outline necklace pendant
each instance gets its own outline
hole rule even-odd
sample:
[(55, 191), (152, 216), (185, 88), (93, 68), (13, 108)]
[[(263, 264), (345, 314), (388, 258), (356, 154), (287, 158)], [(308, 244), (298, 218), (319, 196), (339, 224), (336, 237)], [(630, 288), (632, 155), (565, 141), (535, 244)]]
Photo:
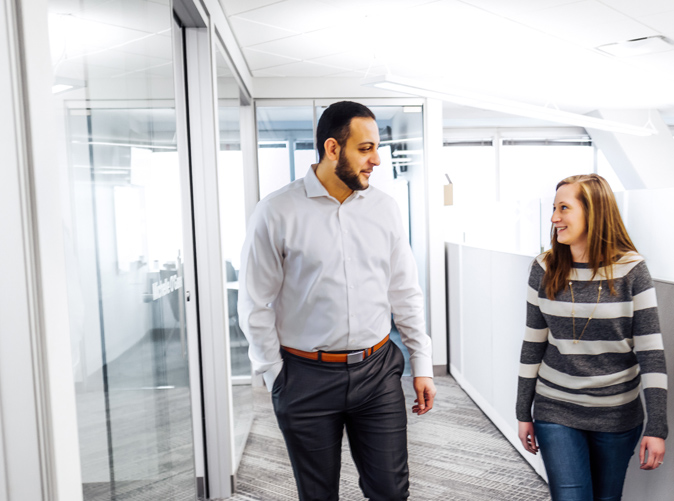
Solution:
[(573, 344), (578, 344), (579, 340), (575, 340), (574, 339)]

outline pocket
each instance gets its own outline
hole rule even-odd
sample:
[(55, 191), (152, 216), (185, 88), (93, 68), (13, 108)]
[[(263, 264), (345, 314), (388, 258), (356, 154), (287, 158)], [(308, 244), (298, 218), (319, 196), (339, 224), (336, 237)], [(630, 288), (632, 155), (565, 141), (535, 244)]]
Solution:
[(405, 366), (405, 359), (401, 349), (392, 341), (388, 341), (391, 345), (392, 354), (394, 358), (396, 370), (396, 373), (401, 377), (404, 372)]
[(288, 362), (284, 360), (281, 370), (275, 379), (272, 388), (272, 396), (276, 396), (283, 389), (283, 385), (285, 381)]

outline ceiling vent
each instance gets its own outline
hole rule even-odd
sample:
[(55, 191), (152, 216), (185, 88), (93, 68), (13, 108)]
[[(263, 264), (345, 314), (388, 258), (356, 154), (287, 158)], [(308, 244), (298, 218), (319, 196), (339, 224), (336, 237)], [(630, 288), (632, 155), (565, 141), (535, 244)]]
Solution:
[(649, 37), (645, 37), (614, 43), (603, 45), (596, 48), (601, 51), (617, 57), (630, 57), (667, 51), (674, 49), (674, 45), (672, 41), (662, 36), (653, 36)]

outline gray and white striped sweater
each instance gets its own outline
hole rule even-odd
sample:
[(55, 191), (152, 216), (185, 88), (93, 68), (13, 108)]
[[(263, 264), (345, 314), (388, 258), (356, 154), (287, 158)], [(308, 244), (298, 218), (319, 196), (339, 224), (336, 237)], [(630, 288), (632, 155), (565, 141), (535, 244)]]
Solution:
[[(568, 286), (552, 300), (548, 299), (542, 282), (545, 271), (542, 254), (532, 264), (528, 285), (526, 330), (521, 354), (516, 411), (518, 421), (532, 421), (531, 408), (533, 402), (535, 420), (547, 421), (583, 430), (613, 432), (627, 431), (641, 424), (644, 418), (639, 391), (643, 387), (648, 417), (645, 435), (666, 438), (668, 431), (666, 415), (667, 379), (662, 339), (659, 324), (655, 291), (650, 274), (642, 257), (635, 253), (628, 253), (613, 265), (615, 295), (611, 295), (601, 267), (594, 279), (587, 264), (574, 263), (571, 273), (575, 303), (576, 338), (580, 337), (588, 319), (596, 305), (594, 314), (579, 342), (575, 344), (572, 323), (572, 297)], [(601, 299), (597, 305), (598, 285), (602, 283)]]

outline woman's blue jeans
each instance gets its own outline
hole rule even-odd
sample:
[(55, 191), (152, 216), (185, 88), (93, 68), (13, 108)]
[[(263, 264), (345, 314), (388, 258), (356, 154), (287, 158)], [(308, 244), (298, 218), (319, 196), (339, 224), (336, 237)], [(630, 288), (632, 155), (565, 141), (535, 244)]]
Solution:
[(620, 433), (584, 431), (557, 424), (541, 421), (534, 421), (535, 434), (547, 472), (552, 501), (620, 501), (627, 469), (642, 431), (642, 425), (628, 431)]

